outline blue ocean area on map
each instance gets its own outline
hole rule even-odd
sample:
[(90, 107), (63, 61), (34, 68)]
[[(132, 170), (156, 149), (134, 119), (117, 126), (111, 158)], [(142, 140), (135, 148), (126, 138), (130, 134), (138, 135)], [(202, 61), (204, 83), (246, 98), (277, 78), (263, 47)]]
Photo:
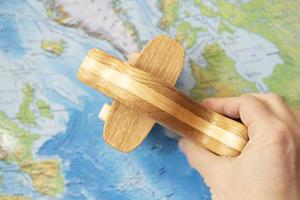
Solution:
[(133, 199), (133, 197), (146, 196), (149, 192), (155, 195), (156, 191), (164, 194), (165, 199), (180, 198), (183, 194), (187, 194), (192, 198), (200, 198), (199, 194), (207, 193), (207, 188), (203, 185), (202, 178), (198, 176), (196, 172), (190, 169), (184, 157), (179, 151), (177, 147), (177, 141), (166, 137), (163, 130), (160, 126), (155, 126), (149, 137), (146, 140), (138, 149), (131, 153), (125, 154), (112, 149), (101, 140), (101, 135), (103, 124), (97, 117), (99, 106), (104, 99), (99, 96), (92, 101), (87, 99), (82, 99), (85, 103), (84, 110), (80, 111), (75, 109), (70, 109), (70, 120), (66, 132), (59, 134), (45, 144), (39, 151), (39, 155), (58, 156), (62, 159), (69, 162), (65, 170), (67, 182), (67, 189), (64, 199), (80, 199), (84, 198), (83, 194), (88, 193), (93, 194), (93, 197), (101, 199)]
[[(48, 29), (60, 33), (61, 37), (65, 36), (64, 40), (70, 44), (70, 38), (76, 38), (76, 31), (49, 22), (45, 22), (38, 16), (43, 14), (28, 5), (26, 1), (11, 1), (3, 4), (0, 12), (9, 14), (1, 14), (0, 23), (1, 28), (0, 35), (1, 56), (5, 55), (14, 59), (17, 64), (11, 61), (9, 64), (22, 67), (28, 72), (27, 67), (38, 64), (40, 68), (51, 71), (51, 74), (59, 74), (59, 77), (67, 77), (76, 88), (85, 92), (85, 96), (80, 96), (77, 101), (70, 101), (67, 96), (62, 95), (63, 88), (59, 90), (53, 87), (53, 83), (65, 84), (64, 79), (60, 80), (55, 76), (49, 76), (49, 71), (34, 74), (30, 77), (35, 81), (46, 91), (45, 96), (50, 101), (63, 106), (68, 115), (68, 122), (60, 119), (56, 122), (58, 126), (64, 125), (65, 129), (47, 140), (38, 150), (35, 156), (42, 158), (57, 158), (61, 164), (61, 170), (65, 179), (64, 184), (65, 190), (62, 196), (58, 196), (57, 199), (136, 199), (182, 199), (187, 196), (191, 199), (210, 199), (208, 190), (202, 179), (195, 170), (191, 169), (182, 153), (178, 149), (176, 139), (171, 139), (165, 135), (165, 130), (157, 124), (142, 145), (133, 152), (128, 154), (119, 152), (103, 142), (102, 135), (103, 124), (97, 116), (102, 104), (106, 102), (112, 102), (109, 98), (89, 88), (78, 81), (76, 75), (80, 63), (88, 49), (95, 46), (123, 59), (124, 56), (114, 49), (105, 41), (97, 41), (93, 39), (85, 38), (81, 40), (75, 39), (76, 47), (81, 47), (78, 53), (63, 56), (55, 57), (50, 54), (46, 54), (41, 50), (39, 45), (33, 50), (28, 50), (27, 45), (32, 41), (38, 40), (41, 29)], [(0, 161), (1, 188), (1, 193), (5, 194), (30, 196), (34, 199), (43, 199), (44, 197), (36, 191), (29, 175), (21, 171), (17, 165)], [(30, 52), (41, 55), (35, 60), (26, 61), (23, 67), (21, 59), (29, 59)], [(16, 184), (20, 180), (28, 180), (30, 184)], [(24, 19), (18, 11), (23, 9)]]
[(1, 15), (0, 20), (0, 30), (1, 28), (0, 35), (0, 47), (1, 45), (0, 51), (6, 50), (5, 51), (10, 53), (10, 56), (15, 57), (19, 57), (19, 56), (24, 54), (25, 52), (22, 46), (22, 41), (20, 40), (19, 33), (17, 29), (17, 25), (15, 20), (13, 16), (9, 15)]
[[(97, 115), (103, 104), (113, 102), (110, 98), (83, 84), (77, 78), (77, 72), (82, 61), (90, 48), (98, 48), (123, 60), (127, 60), (131, 52), (139, 52), (150, 40), (159, 35), (167, 35), (180, 41), (185, 49), (185, 64), (177, 84), (178, 89), (198, 101), (211, 96), (234, 96), (249, 92), (276, 92), (283, 96), (291, 106), (299, 106), (299, 78), (294, 74), (299, 74), (299, 22), (296, 12), (286, 12), (287, 9), (294, 9), (295, 1), (273, 4), (268, 1), (249, 0), (245, 1), (208, 0), (194, 1), (166, 0), (157, 1), (135, 0), (102, 0), (96, 1), (74, 0), (0, 0), (0, 199), (35, 200), (168, 200), (207, 200), (211, 199), (209, 190), (200, 174), (189, 165), (185, 157), (177, 147), (178, 139), (170, 136), (170, 131), (156, 124), (145, 141), (133, 152), (123, 153), (116, 150), (104, 142), (102, 137), (104, 124)], [(257, 13), (265, 20), (269, 20), (270, 24), (256, 23), (260, 20), (252, 13)], [(266, 13), (261, 12), (261, 7), (266, 7)], [(268, 33), (269, 29), (279, 31)], [(279, 28), (287, 25), (292, 28)], [(231, 7), (233, 13), (227, 14)]]

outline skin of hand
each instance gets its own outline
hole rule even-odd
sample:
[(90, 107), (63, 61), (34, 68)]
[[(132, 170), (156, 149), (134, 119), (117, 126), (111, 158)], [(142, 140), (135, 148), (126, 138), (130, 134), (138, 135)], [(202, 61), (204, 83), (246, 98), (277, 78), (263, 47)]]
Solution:
[(300, 200), (300, 112), (291, 110), (280, 96), (273, 94), (249, 94), (238, 97), (220, 98), (211, 98), (203, 101), (204, 106), (226, 116), (233, 118), (240, 119), (248, 128), (249, 141), (239, 156), (235, 157), (220, 157), (196, 145), (186, 137), (179, 140), (179, 147), (186, 156), (191, 166), (197, 170), (203, 177), (211, 192), (213, 200)]

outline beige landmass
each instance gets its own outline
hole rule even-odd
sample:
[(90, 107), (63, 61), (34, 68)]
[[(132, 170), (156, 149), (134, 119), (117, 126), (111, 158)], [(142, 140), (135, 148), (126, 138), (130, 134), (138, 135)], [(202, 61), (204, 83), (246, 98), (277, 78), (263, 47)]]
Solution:
[(54, 54), (58, 56), (62, 54), (64, 52), (66, 45), (66, 43), (62, 40), (57, 41), (47, 40), (43, 40), (41, 43), (41, 47), (44, 51)]
[(21, 170), (29, 174), (32, 178), (33, 184), (36, 189), (41, 193), (46, 195), (55, 196), (56, 194), (64, 192), (64, 184), (60, 169), (60, 162), (57, 160), (43, 160), (41, 161), (24, 162), (20, 164), (20, 166)]
[(1, 195), (0, 193), (0, 200), (31, 200), (31, 198), (23, 196), (17, 196), (5, 195)]

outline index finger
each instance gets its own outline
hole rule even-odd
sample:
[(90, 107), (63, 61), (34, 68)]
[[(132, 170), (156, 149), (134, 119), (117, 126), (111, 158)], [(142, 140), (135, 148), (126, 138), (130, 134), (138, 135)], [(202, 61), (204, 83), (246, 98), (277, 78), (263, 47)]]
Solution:
[(219, 113), (227, 116), (233, 118), (237, 119), (240, 118), (243, 123), (248, 127), (256, 120), (264, 120), (270, 117), (273, 117), (273, 114), (260, 100), (255, 97), (251, 95), (244, 95), (239, 97), (217, 98), (211, 98), (205, 99), (202, 103), (204, 106), (209, 108)]

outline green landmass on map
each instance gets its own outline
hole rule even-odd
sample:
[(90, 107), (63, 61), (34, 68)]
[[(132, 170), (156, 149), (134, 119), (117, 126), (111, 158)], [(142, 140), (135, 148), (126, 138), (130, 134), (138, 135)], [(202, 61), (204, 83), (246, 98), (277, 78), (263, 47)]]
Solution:
[[(300, 81), (299, 77), (300, 71), (300, 37), (299, 39), (300, 31), (300, 16), (298, 12), (300, 8), (300, 1), (282, 1), (254, 0), (250, 1), (247, 3), (233, 3), (223, 0), (216, 0), (218, 8), (217, 15), (227, 22), (236, 27), (245, 29), (246, 30), (257, 34), (265, 38), (274, 44), (279, 50), (278, 54), (283, 59), (284, 63), (276, 66), (272, 74), (268, 77), (263, 79), (270, 91), (277, 93), (285, 97), (285, 98), (290, 105), (300, 108)], [(208, 18), (212, 16), (207, 13)]]
[(3, 177), (4, 176), (0, 175), (0, 189), (2, 187), (3, 181)]
[(34, 112), (32, 111), (31, 107), (30, 107), (33, 102), (33, 93), (34, 91), (32, 87), (28, 84), (26, 84), (23, 89), (23, 98), (22, 102), (19, 107), (19, 111), (16, 115), (17, 119), (19, 119), (22, 123), (31, 125), (35, 125), (36, 123)]
[(203, 52), (203, 56), (207, 63), (207, 67), (202, 67), (192, 61), (191, 65), (192, 69), (196, 82), (195, 86), (192, 90), (192, 95), (195, 99), (200, 101), (204, 98), (214, 96), (220, 97), (231, 96), (235, 96), (247, 92), (256, 92), (257, 90), (255, 84), (244, 79), (239, 75), (235, 68), (235, 61), (228, 57), (225, 52), (218, 43), (214, 43), (206, 46)]
[(1, 146), (0, 159), (9, 162), (17, 162), (17, 163), (28, 160), (33, 160), (33, 159), (32, 152), (31, 154), (33, 142), (39, 138), (39, 136), (28, 132), (19, 127), (19, 126), (8, 118), (4, 113), (0, 112), (0, 135), (2, 139)]
[(36, 104), (37, 106), (41, 117), (45, 117), (51, 119), (53, 118), (53, 114), (50, 107), (44, 100), (40, 99), (39, 98), (36, 102)]
[(168, 29), (170, 26), (174, 26), (176, 23), (179, 17), (178, 10), (179, 12), (180, 1), (178, 0), (162, 0), (160, 4), (161, 8), (161, 9), (163, 12), (163, 16), (161, 22), (161, 27), (164, 29)]
[[(163, 12), (163, 16), (161, 21), (161, 25), (163, 29), (167, 29), (171, 27), (171, 26), (176, 27), (176, 39), (180, 42), (187, 45), (185, 46), (189, 49), (190, 49), (196, 44), (198, 37), (198, 33), (201, 32), (206, 32), (208, 31), (206, 27), (193, 27), (191, 23), (187, 21), (185, 21), (179, 18), (179, 11), (180, 1), (176, 0), (162, 0), (160, 4)], [(189, 17), (190, 15), (189, 11), (188, 10), (184, 10), (184, 12), (185, 16)]]
[(66, 44), (64, 40), (55, 41), (49, 40), (43, 40), (41, 43), (41, 47), (44, 51), (54, 54), (58, 56), (62, 54), (64, 51), (66, 47)]
[(197, 34), (200, 32), (206, 32), (208, 31), (207, 28), (203, 27), (192, 27), (191, 23), (190, 23), (186, 21), (181, 21), (183, 22), (180, 22), (176, 29), (176, 38), (179, 42), (184, 43), (186, 43), (187, 48), (189, 49), (193, 47), (196, 43), (198, 38)]
[[(60, 171), (60, 164), (57, 160), (36, 161), (33, 157), (32, 152), (33, 142), (40, 137), (37, 135), (26, 131), (7, 117), (4, 113), (0, 112), (0, 159), (12, 163), (17, 163), (21, 170), (31, 176), (33, 184), (36, 190), (46, 195), (54, 196), (59, 193), (62, 193), (64, 187), (63, 182), (63, 178)], [(26, 84), (23, 89), (23, 99), (19, 107), (19, 111), (16, 115), (22, 124), (36, 124), (35, 116), (31, 107), (34, 102), (34, 90), (30, 84)], [(49, 104), (48, 106), (44, 100), (39, 99), (36, 103), (42, 117), (53, 118), (53, 115), (50, 109)], [(18, 197), (10, 197), (13, 198), (20, 198)], [(31, 170), (36, 169), (38, 170)]]
[(41, 117), (43, 117), (51, 119), (53, 118), (53, 114), (51, 109), (49, 105), (42, 99), (39, 99), (35, 101), (34, 96), (34, 90), (30, 84), (26, 84), (23, 89), (23, 98), (22, 102), (19, 107), (19, 111), (16, 115), (17, 119), (24, 124), (31, 125), (37, 125), (36, 118), (35, 114), (32, 107), (36, 106), (38, 110)]
[(191, 14), (188, 10), (184, 10), (184, 13), (185, 17), (190, 17), (191, 15)]
[(202, 0), (194, 0), (195, 3), (198, 7), (203, 15), (210, 17), (216, 17), (217, 15), (217, 13), (211, 8), (204, 4)]
[(234, 29), (232, 29), (229, 25), (222, 21), (223, 22), (219, 23), (218, 28), (218, 33), (221, 34), (225, 32), (227, 32), (233, 34), (234, 33)]
[(64, 180), (60, 170), (60, 162), (57, 160), (34, 160), (32, 152), (33, 142), (39, 138), (39, 136), (35, 134), (26, 131), (11, 120), (7, 117), (4, 113), (0, 112), (0, 160), (3, 160), (9, 163), (17, 163), (21, 170), (31, 176), (33, 184), (37, 191), (50, 196), (54, 196), (64, 191)]
[[(235, 96), (247, 92), (256, 92), (258, 91), (255, 84), (242, 78), (242, 76), (235, 70), (235, 61), (228, 57), (225, 52), (218, 43), (214, 43), (207, 46), (202, 53), (207, 63), (206, 67), (201, 66), (192, 60), (190, 61), (191, 63), (192, 73), (196, 81), (191, 93), (195, 99), (200, 100), (207, 97), (214, 96), (222, 97), (225, 96)], [(200, 32), (208, 32), (207, 28), (203, 27), (193, 27), (190, 22), (179, 19), (178, 16), (179, 9), (177, 7), (178, 2), (165, 0), (161, 2), (164, 13), (162, 21), (164, 27), (168, 28), (172, 26), (176, 27), (176, 39), (180, 42), (186, 44), (187, 49), (192, 48), (196, 43), (198, 38), (197, 34)], [(201, 13), (212, 18), (218, 16), (218, 12), (204, 4), (201, 0), (195, 0), (194, 3), (200, 9)], [(218, 33), (222, 34), (223, 32), (234, 33), (234, 29), (226, 22), (222, 21), (218, 27)], [(174, 6), (165, 6), (170, 4)]]

